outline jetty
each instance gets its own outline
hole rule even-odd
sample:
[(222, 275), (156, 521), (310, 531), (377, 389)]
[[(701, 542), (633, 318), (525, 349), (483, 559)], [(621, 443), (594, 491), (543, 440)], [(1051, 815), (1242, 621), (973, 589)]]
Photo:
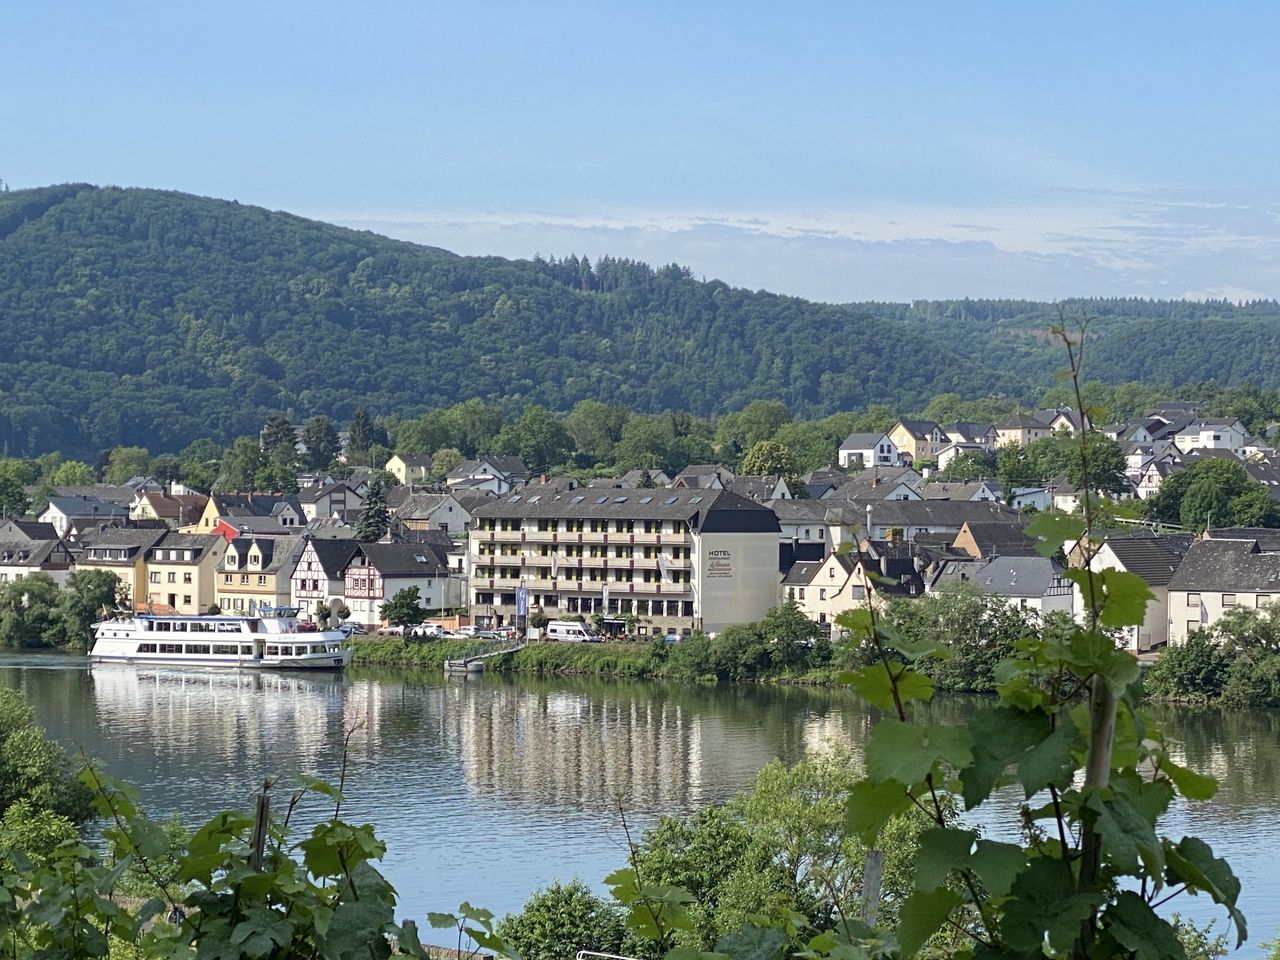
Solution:
[(481, 673), (484, 669), (485, 661), (490, 658), (516, 652), (526, 646), (528, 642), (524, 637), (513, 641), (493, 641), (479, 644), (467, 649), (460, 657), (444, 660), (444, 670), (446, 675), (460, 675)]

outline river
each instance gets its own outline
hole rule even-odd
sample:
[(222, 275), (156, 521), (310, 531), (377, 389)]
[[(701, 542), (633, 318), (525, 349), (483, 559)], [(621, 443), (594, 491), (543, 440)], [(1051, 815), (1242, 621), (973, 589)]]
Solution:
[[(98, 666), (74, 657), (12, 656), (0, 658), (0, 687), (18, 687), (32, 700), (39, 721), (58, 741), (102, 760), (109, 772), (138, 786), (144, 806), (158, 818), (176, 811), (190, 824), (230, 806), (251, 807), (251, 796), (264, 779), (296, 770), (337, 781), (344, 737), (350, 732), (344, 819), (373, 823), (389, 848), (382, 869), (399, 892), (399, 915), (423, 919), (427, 911), (447, 911), (466, 900), (500, 913), (517, 909), (532, 891), (556, 879), (580, 878), (595, 886), (625, 859), (619, 804), (631, 826), (642, 829), (661, 815), (687, 813), (749, 787), (761, 767), (776, 757), (790, 763), (838, 744), (860, 756), (874, 713), (844, 691), (762, 686), (705, 686), (589, 680), (486, 677), (447, 681), (433, 674), (354, 670), (344, 677)], [(1261, 956), (1260, 944), (1280, 932), (1280, 714), (1157, 707), (1151, 711), (1181, 746), (1181, 761), (1221, 780), (1214, 802), (1173, 809), (1161, 830), (1171, 836), (1199, 835), (1230, 860), (1245, 889), (1241, 900), (1252, 934), (1240, 957)], [(1202, 922), (1222, 914), (1206, 898), (1180, 897), (1170, 905)], [(947, 697), (929, 707), (936, 720), (961, 720), (973, 701)], [(987, 816), (1008, 823), (1017, 799), (1004, 794)]]

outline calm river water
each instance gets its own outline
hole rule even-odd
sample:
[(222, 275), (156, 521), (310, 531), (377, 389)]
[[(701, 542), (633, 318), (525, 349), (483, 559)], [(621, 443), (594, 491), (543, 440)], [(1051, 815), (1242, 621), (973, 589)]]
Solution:
[[(189, 824), (229, 806), (246, 807), (264, 778), (297, 770), (337, 781), (344, 733), (352, 728), (344, 818), (374, 823), (388, 847), (383, 869), (400, 894), (400, 915), (422, 919), (428, 910), (450, 910), (465, 899), (500, 913), (517, 909), (532, 891), (556, 879), (580, 878), (594, 885), (624, 860), (619, 799), (631, 824), (643, 828), (661, 814), (689, 812), (751, 786), (758, 769), (776, 757), (790, 763), (837, 743), (859, 755), (874, 716), (864, 705), (842, 691), (747, 686), (715, 687), (557, 679), (484, 678), (448, 681), (432, 675), (352, 670), (347, 677), (241, 674), (109, 666), (90, 669), (83, 658), (0, 657), (0, 686), (23, 689), (50, 735), (104, 761), (108, 771), (137, 785), (147, 808), (160, 818), (178, 810)], [(1252, 936), (1240, 956), (1260, 956), (1260, 944), (1280, 932), (1280, 714), (1155, 708), (1166, 730), (1183, 744), (1183, 762), (1220, 778), (1219, 796), (1211, 803), (1173, 810), (1163, 830), (1170, 835), (1197, 834), (1229, 859), (1244, 885), (1243, 903)], [(1170, 904), (1201, 921), (1220, 915), (1204, 898), (1179, 898)], [(962, 719), (972, 702), (956, 697), (931, 706), (937, 720)], [(1002, 809), (1011, 813), (1017, 799), (1006, 797)]]

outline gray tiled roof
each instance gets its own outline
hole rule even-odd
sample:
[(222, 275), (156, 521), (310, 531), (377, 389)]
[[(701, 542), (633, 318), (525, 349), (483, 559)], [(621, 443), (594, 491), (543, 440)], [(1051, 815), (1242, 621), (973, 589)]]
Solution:
[(876, 447), (887, 436), (882, 432), (851, 433), (840, 445), (840, 449), (856, 450), (869, 449)]
[(1257, 540), (1206, 539), (1193, 543), (1169, 584), (1170, 591), (1258, 592), (1280, 593), (1280, 552), (1261, 552)]
[(772, 509), (727, 491), (694, 488), (659, 490), (583, 490), (546, 496), (514, 494), (491, 499), (471, 512), (475, 518), (601, 518), (646, 520), (684, 520), (704, 532), (750, 532), (779, 531), (778, 520)]
[(1104, 542), (1127, 572), (1136, 573), (1150, 586), (1168, 586), (1194, 539), (1191, 534), (1162, 537), (1152, 535), (1108, 536)]
[(1061, 568), (1046, 557), (1005, 556), (986, 560), (962, 561), (945, 561), (943, 573), (936, 579), (938, 584), (958, 581), (975, 583), (984, 593), (1017, 598), (1037, 598), (1046, 596), (1055, 585), (1055, 578), (1061, 575)]
[(432, 577), (447, 576), (449, 572), (447, 556), (439, 552), (434, 544), (380, 543), (359, 544), (359, 550), (367, 557), (370, 564), (384, 577)]

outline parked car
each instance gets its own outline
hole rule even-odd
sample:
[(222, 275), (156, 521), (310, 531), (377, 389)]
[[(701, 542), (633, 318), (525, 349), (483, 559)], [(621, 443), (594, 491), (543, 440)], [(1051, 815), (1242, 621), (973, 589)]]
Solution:
[(414, 626), (409, 629), (407, 635), (412, 638), (419, 639), (438, 639), (444, 636), (443, 628), (436, 624), (420, 624)]

